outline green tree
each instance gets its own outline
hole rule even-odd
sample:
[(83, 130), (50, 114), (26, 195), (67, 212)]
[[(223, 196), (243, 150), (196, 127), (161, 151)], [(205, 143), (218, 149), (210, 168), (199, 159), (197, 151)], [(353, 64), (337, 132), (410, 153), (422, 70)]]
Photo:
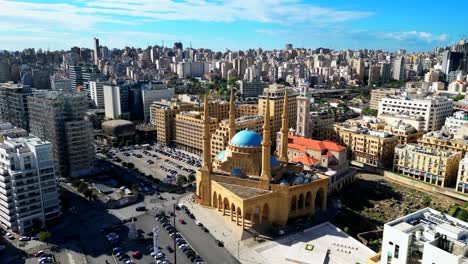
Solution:
[(46, 231), (42, 231), (38, 233), (38, 236), (39, 240), (43, 242), (48, 240), (52, 236), (50, 232)]
[(236, 76), (232, 76), (227, 80), (227, 84), (230, 86), (236, 85), (235, 84), (238, 79)]
[(188, 182), (192, 182), (196, 180), (196, 178), (194, 174), (190, 174), (188, 177)]
[(127, 165), (127, 167), (130, 169), (132, 169), (136, 166), (132, 163), (130, 161)]
[(93, 191), (91, 189), (87, 188), (87, 189), (83, 191), (83, 194), (87, 199), (92, 200), (94, 196)]
[(466, 97), (464, 95), (458, 94), (457, 96), (449, 97), (454, 101), (459, 101), (464, 99)]
[(422, 202), (425, 207), (428, 207), (431, 203), (432, 199), (429, 195), (425, 194), (422, 198)]
[(344, 227), (343, 231), (348, 234), (350, 234), (350, 228), (348, 227)]
[(362, 115), (377, 116), (378, 114), (378, 110), (374, 109), (366, 108), (367, 109), (363, 109), (361, 113)]
[(176, 179), (176, 183), (179, 187), (180, 186), (187, 182), (187, 177), (183, 175), (178, 175)]

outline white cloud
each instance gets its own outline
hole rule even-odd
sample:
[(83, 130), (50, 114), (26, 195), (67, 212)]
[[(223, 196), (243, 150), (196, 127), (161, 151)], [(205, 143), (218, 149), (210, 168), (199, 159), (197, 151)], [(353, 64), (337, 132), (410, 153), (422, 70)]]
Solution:
[(424, 41), (429, 43), (438, 42), (446, 42), (448, 39), (448, 35), (444, 34), (439, 35), (426, 32), (410, 31), (405, 31), (401, 32), (388, 32), (382, 33), (382, 37), (387, 38), (388, 38), (400, 41), (417, 40)]

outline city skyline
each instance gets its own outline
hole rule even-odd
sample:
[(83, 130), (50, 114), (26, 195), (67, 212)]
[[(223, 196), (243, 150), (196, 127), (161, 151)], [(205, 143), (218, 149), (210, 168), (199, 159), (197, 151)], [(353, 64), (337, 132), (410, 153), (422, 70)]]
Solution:
[[(361, 3), (338, 1), (331, 3), (324, 1), (292, 0), (212, 1), (199, 0), (181, 1), (168, 0), (158, 1), (139, 0), (135, 1), (86, 0), (50, 1), (10, 1), (0, 0), (3, 12), (0, 28), (1, 50), (20, 50), (30, 47), (54, 50), (68, 49), (75, 46), (92, 48), (91, 37), (98, 37), (102, 44), (112, 48), (121, 48), (125, 46), (144, 47), (151, 45), (160, 45), (164, 40), (168, 47), (173, 42), (182, 41), (186, 47), (191, 43), (194, 48), (204, 47), (223, 52), (227, 48), (233, 50), (241, 50), (249, 48), (280, 49), (287, 43), (292, 43), (296, 47), (314, 48), (323, 47), (334, 49), (356, 49), (365, 48), (372, 49), (422, 51), (455, 43), (468, 34), (464, 28), (463, 17), (451, 15), (450, 7), (428, 5), (423, 7), (415, 3), (396, 1), (389, 3), (377, 3), (366, 1), (365, 6)], [(457, 0), (454, 4), (462, 8), (468, 4)], [(429, 18), (438, 23), (426, 23)]]

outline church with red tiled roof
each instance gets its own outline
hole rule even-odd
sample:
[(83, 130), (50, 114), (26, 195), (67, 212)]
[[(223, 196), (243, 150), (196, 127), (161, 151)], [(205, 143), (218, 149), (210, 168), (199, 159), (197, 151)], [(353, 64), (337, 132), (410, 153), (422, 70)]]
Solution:
[(347, 148), (332, 141), (327, 141), (329, 140), (322, 141), (300, 137), (290, 134), (288, 137), (288, 148), (287, 153), (289, 161), (296, 163), (302, 163), (306, 168), (321, 167), (329, 168), (335, 171), (340, 172), (348, 169)]

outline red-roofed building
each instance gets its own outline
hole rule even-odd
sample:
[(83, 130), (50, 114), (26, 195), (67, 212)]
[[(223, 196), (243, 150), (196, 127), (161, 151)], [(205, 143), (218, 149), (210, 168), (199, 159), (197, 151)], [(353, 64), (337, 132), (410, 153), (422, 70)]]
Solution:
[[(305, 138), (291, 135), (288, 135), (288, 159), (292, 162), (300, 162), (309, 167), (319, 166), (329, 168), (338, 172), (341, 172), (347, 169), (349, 163), (347, 159), (347, 148), (334, 142), (326, 140), (322, 141)], [(281, 144), (277, 143), (277, 147)]]

